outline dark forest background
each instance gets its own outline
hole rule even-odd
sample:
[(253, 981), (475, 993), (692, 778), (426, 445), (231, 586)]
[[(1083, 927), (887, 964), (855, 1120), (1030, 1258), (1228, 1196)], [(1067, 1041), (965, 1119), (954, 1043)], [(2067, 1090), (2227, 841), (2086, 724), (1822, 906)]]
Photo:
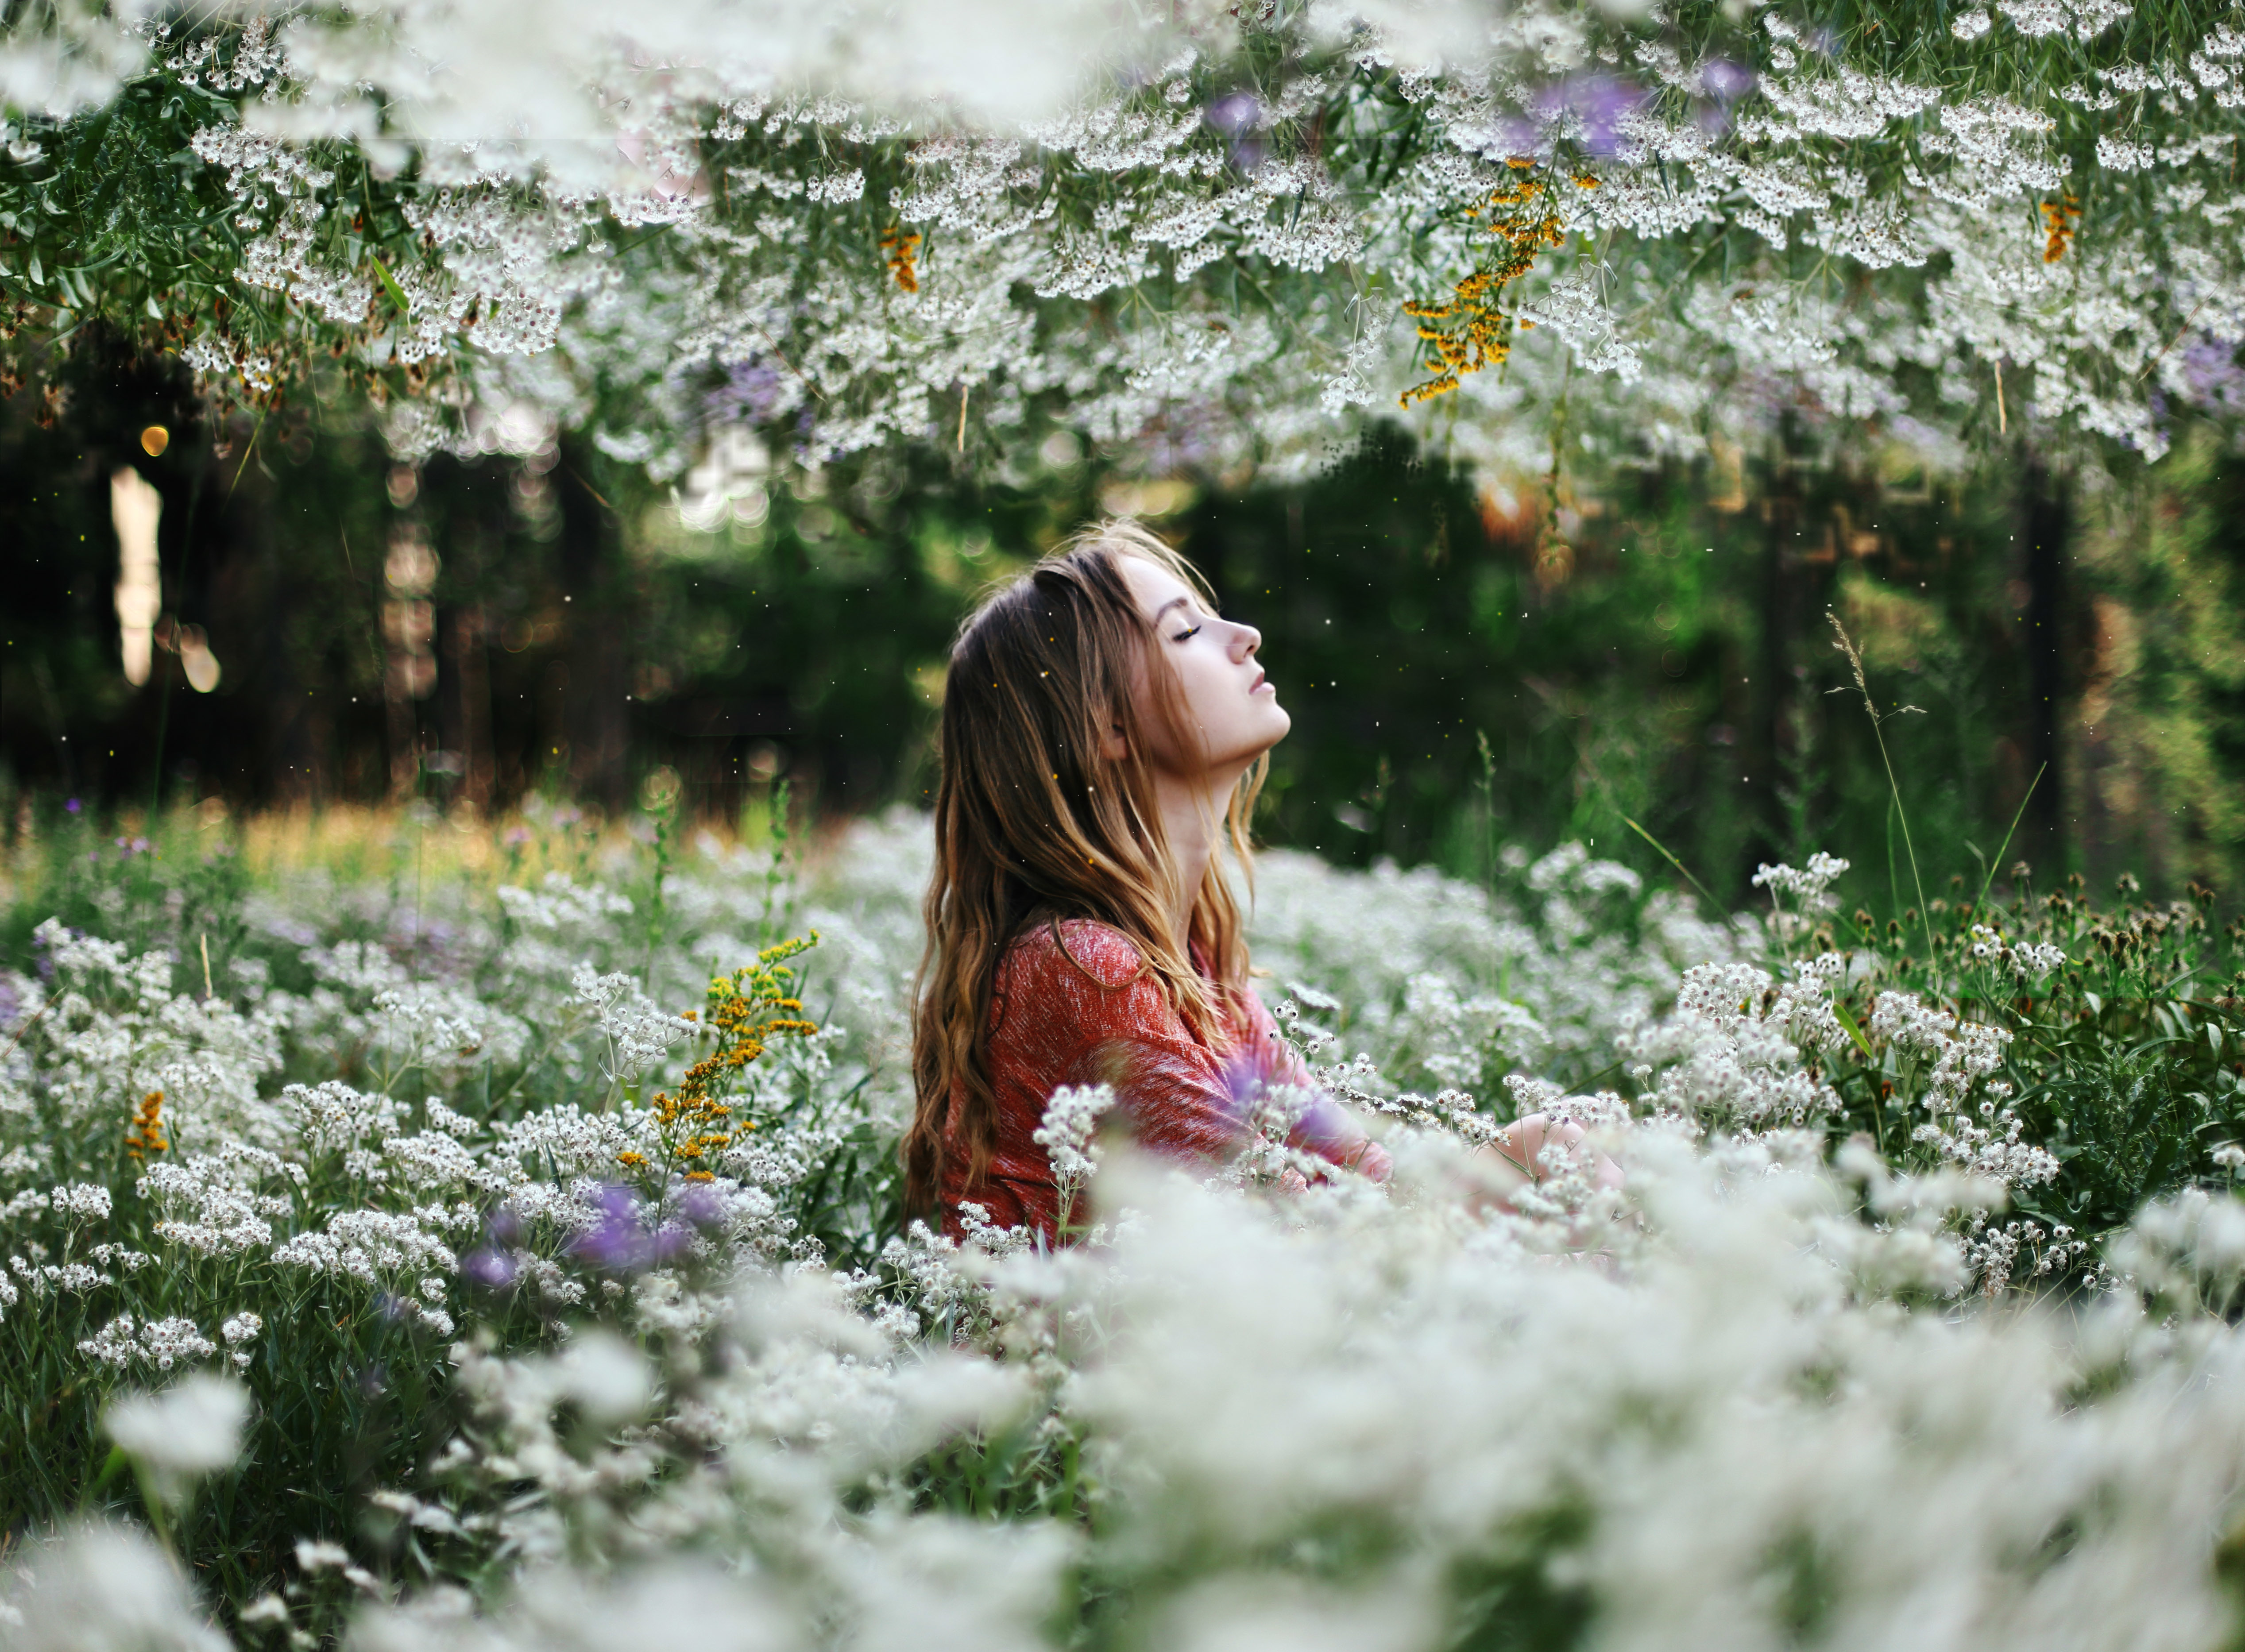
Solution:
[[(1885, 763), (1828, 616), (1856, 638), (1881, 710), (1889, 755), (1928, 880), (1977, 872), (2018, 817), (2010, 852), (2048, 873), (2140, 871), (2153, 890), (2233, 882), (2245, 843), (2245, 463), (2209, 434), (2186, 430), (2160, 466), (2114, 475), (2040, 462), (2027, 444), (1967, 478), (1928, 477), (1900, 462), (1831, 463), (1782, 429), (1757, 453), (1531, 481), (1482, 478), (1380, 428), (1306, 480), (1132, 479), (1061, 437), (1017, 466), (936, 451), (873, 455), (811, 475), (775, 472), (713, 533), (682, 526), (674, 492), (566, 434), (527, 453), (395, 464), (361, 406), (307, 396), (258, 421), (207, 426), (175, 370), (82, 345), (63, 397), (0, 403), (0, 543), (6, 553), (0, 781), (10, 833), (71, 803), (112, 816), (217, 799), (234, 810), (426, 800), (448, 810), (505, 811), (537, 791), (616, 811), (662, 773), (697, 817), (733, 821), (784, 779), (798, 805), (827, 817), (926, 796), (945, 649), (976, 592), (1102, 509), (1136, 511), (1207, 570), (1228, 610), (1257, 623), (1296, 730), (1277, 755), (1261, 833), (1355, 864), (1385, 856), (1477, 871), (1509, 841), (1539, 849), (1570, 836), (1669, 877), (1633, 819), (1726, 899), (1742, 898), (1756, 863), (1828, 848), (1872, 872), (1855, 887), (1886, 890), (1900, 841)], [(161, 492), (162, 619), (152, 679), (135, 688), (121, 670), (110, 477), (129, 465)], [(180, 646), (193, 635), (220, 667), (209, 693), (189, 683)]]

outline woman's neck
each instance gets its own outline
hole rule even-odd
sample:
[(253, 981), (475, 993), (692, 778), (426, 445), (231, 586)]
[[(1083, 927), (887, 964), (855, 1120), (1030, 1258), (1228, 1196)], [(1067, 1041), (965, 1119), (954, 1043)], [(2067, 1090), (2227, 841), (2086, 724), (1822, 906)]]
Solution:
[(1179, 944), (1189, 943), (1193, 907), (1220, 838), (1230, 798), (1247, 765), (1242, 764), (1189, 777), (1156, 772), (1156, 800), (1161, 814), (1164, 839), (1177, 872), (1172, 918)]

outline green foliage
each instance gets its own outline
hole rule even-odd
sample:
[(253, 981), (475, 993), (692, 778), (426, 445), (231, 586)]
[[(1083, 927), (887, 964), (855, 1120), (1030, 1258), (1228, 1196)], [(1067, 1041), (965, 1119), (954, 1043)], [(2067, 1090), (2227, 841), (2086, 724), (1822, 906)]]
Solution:
[[(1855, 1028), (1870, 1026), (1881, 992), (1911, 992), (1957, 1018), (2003, 1029), (2011, 1035), (1993, 1076), (2006, 1087), (2025, 1141), (2047, 1146), (2062, 1166), (2055, 1182), (2016, 1196), (2018, 1211), (2096, 1241), (2123, 1225), (2147, 1202), (2188, 1182), (2228, 1183), (2234, 1172), (2215, 1150), (2245, 1141), (2245, 930), (2235, 920), (2220, 932), (2209, 926), (2210, 891), (2167, 904), (2140, 900), (2134, 878), (2120, 879), (2119, 905), (2099, 908), (2077, 877), (2048, 896), (2031, 895), (2023, 867), (2011, 903), (1975, 904), (1959, 877), (1929, 914), (1930, 950), (1921, 942), (1914, 910), (1882, 926), (1865, 911), (1828, 920), (1812, 938), (1878, 961), (1852, 974), (1838, 1001)], [(1855, 1046), (1830, 1057), (1828, 1076), (1845, 1103), (1836, 1128), (1869, 1131), (1889, 1152), (1909, 1159), (1915, 1132), (1934, 1117), (1924, 1059), (1889, 1044), (1872, 1060)], [(2062, 948), (2069, 961), (2047, 973), (2013, 960), (2018, 950), (2038, 944)]]

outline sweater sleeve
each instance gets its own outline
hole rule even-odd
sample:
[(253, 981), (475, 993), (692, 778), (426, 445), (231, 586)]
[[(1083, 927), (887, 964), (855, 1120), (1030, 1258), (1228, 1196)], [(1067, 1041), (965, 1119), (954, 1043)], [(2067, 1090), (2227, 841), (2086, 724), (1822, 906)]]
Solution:
[[(1340, 1166), (1360, 1168), (1378, 1181), (1388, 1175), (1389, 1159), (1347, 1109), (1320, 1089), (1280, 1034), (1269, 1011), (1251, 990), (1245, 993), (1245, 1020), (1235, 1047), (1221, 1053), (1194, 1037), (1152, 977), (1138, 976), (1139, 955), (1125, 938), (1102, 925), (1070, 929), (1071, 950), (1103, 984), (1080, 1004), (1084, 1039), (1061, 1082), (1075, 1085), (1108, 1083), (1115, 1088), (1123, 1119), (1142, 1147), (1169, 1156), (1221, 1161), (1245, 1145), (1248, 1111), (1260, 1087), (1282, 1083), (1310, 1090), (1314, 1099), (1293, 1133), (1292, 1144)], [(1068, 960), (1048, 955), (1042, 966), (1075, 972)], [(1067, 990), (1057, 980), (1047, 991)]]
[(1000, 990), (993, 1007), (991, 1073), (998, 1107), (996, 1148), (985, 1173), (969, 1182), (956, 1148), (944, 1181), (946, 1232), (960, 1233), (957, 1208), (963, 1200), (981, 1203), (995, 1226), (1029, 1225), (1052, 1236), (1058, 1201), (1048, 1156), (1034, 1138), (1055, 1088), (1106, 1084), (1116, 1093), (1114, 1123), (1148, 1152), (1188, 1163), (1220, 1166), (1245, 1145), (1249, 1107), (1263, 1084), (1289, 1084), (1311, 1088), (1315, 1099), (1293, 1135), (1297, 1147), (1385, 1180), (1388, 1159), (1347, 1110), (1316, 1088), (1259, 1001), (1249, 993), (1244, 1019), (1213, 1043), (1197, 1039), (1176, 1011), (1127, 937), (1102, 923), (1071, 919), (1057, 928), (1032, 929), (1012, 944), (1000, 971)]
[(963, 1146), (954, 1141), (941, 1193), (947, 1234), (962, 1235), (958, 1206), (967, 1200), (983, 1205), (995, 1226), (1030, 1225), (1051, 1238), (1057, 1222), (1057, 1193), (1048, 1153), (1034, 1138), (1054, 1090), (1064, 1086), (1110, 1085), (1118, 1095), (1114, 1122), (1148, 1150), (1172, 1159), (1223, 1161), (1238, 1148), (1242, 1112), (1224, 1089), (1214, 1053), (1193, 1039), (1152, 979), (1143, 977), (1138, 951), (1123, 935), (1104, 924), (1073, 919), (1060, 927), (1032, 929), (1011, 944), (1000, 972), (1000, 990), (994, 1005), (990, 1064), (998, 1110), (995, 1150), (983, 1175), (968, 1178)]
[(1208, 1047), (1194, 1039), (1156, 985), (1148, 979), (1118, 992), (1114, 1015), (1093, 1029), (1067, 1082), (1077, 1085), (1105, 1083), (1114, 1087), (1122, 1122), (1139, 1146), (1166, 1156), (1222, 1161), (1243, 1145), (1247, 1096), (1231, 1083), (1224, 1066)]

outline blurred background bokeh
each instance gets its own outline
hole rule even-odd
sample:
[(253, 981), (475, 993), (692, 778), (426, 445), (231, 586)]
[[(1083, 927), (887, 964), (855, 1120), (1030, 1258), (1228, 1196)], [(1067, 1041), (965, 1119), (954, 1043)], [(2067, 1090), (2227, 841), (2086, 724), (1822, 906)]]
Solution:
[[(1122, 473), (1063, 433), (1001, 470), (929, 449), (876, 453), (814, 473), (776, 465), (744, 435), (672, 487), (536, 421), (493, 423), (488, 456), (398, 466), (348, 396), (304, 393), (265, 416), (208, 423), (178, 368), (80, 342), (61, 395), (17, 394), (0, 406), (0, 542), (8, 546), (0, 742), (4, 830), (18, 840), (56, 810), (114, 817), (425, 803), (458, 818), (505, 813), (535, 794), (611, 813), (674, 785), (684, 816), (722, 828), (767, 806), (777, 784), (816, 821), (926, 797), (946, 645), (978, 592), (1102, 511), (1134, 513), (1179, 544), (1265, 639), (1263, 655), (1296, 720), (1267, 790), (1262, 836), (1359, 865), (1385, 856), (1477, 875), (1511, 842), (1542, 847), (1570, 836), (1673, 881), (1654, 839), (1723, 901), (1742, 898), (1757, 863), (1830, 850), (1864, 869), (1855, 887), (1899, 910), (1909, 875), (1888, 758), (1930, 885), (2003, 853), (2047, 874), (2140, 872), (2150, 891), (2234, 883), (2245, 838), (2245, 618), (2239, 607), (2245, 465), (2222, 438), (2187, 430), (2157, 467), (2091, 473), (2040, 469), (2022, 448), (1965, 475), (1813, 461), (1779, 422), (1761, 452), (1721, 445), (1699, 465), (1479, 476), (1379, 425), (1299, 485), (1232, 475)], [(1835, 639), (1835, 617), (1859, 644), (1887, 755)]]

